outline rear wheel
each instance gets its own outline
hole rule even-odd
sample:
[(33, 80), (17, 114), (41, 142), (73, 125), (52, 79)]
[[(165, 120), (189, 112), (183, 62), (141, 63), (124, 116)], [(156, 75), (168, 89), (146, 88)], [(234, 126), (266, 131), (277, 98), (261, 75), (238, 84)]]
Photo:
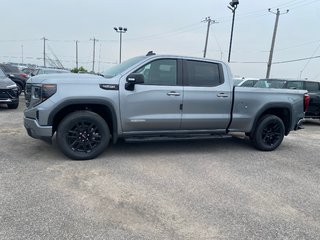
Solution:
[(102, 153), (106, 148), (110, 140), (110, 133), (109, 128), (107, 124), (103, 118), (97, 114), (93, 112), (87, 111), (79, 111), (70, 114), (63, 119), (59, 125), (57, 131), (57, 135), (56, 137), (58, 146), (63, 153), (70, 158), (76, 160), (85, 160), (92, 159), (96, 157)]
[(251, 136), (251, 140), (255, 148), (256, 148), (263, 151), (271, 151), (275, 149), (280, 145), (283, 140), (285, 133), (285, 128), (282, 120), (278, 117), (274, 115), (266, 115), (260, 119), (256, 128), (254, 132)]

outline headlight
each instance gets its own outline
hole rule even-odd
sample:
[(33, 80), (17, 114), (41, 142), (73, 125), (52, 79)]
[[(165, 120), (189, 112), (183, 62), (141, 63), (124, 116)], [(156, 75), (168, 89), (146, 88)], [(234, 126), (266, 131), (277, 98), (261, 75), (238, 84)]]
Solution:
[(5, 88), (10, 89), (17, 88), (17, 85), (15, 84), (13, 84), (8, 86)]
[(31, 85), (31, 89), (29, 85), (26, 92), (26, 103), (29, 108), (29, 106), (33, 107), (43, 102), (49, 98), (56, 93), (57, 89), (57, 88), (56, 84), (40, 84), (38, 85)]

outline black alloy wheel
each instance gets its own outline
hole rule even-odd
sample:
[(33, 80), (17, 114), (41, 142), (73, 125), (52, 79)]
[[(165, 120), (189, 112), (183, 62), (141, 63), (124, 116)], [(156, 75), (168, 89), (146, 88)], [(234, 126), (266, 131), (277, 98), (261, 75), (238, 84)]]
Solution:
[(70, 158), (76, 160), (84, 160), (91, 159), (96, 157), (104, 151), (108, 144), (110, 140), (110, 132), (107, 124), (103, 118), (97, 114), (93, 112), (87, 111), (79, 111), (70, 114), (64, 118), (58, 127), (57, 134), (57, 142), (59, 147), (64, 154)]
[(254, 146), (258, 149), (264, 151), (271, 151), (275, 149), (280, 145), (283, 140), (285, 133), (285, 128), (282, 120), (278, 117), (274, 115), (265, 115), (265, 116), (261, 118), (255, 131), (251, 139)]

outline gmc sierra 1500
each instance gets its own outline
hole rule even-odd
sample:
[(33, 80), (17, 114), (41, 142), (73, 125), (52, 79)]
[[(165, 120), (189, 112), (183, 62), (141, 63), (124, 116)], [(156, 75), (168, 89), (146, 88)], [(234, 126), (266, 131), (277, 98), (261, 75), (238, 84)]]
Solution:
[(233, 87), (233, 78), (228, 65), (220, 61), (187, 57), (147, 54), (147, 56), (136, 57), (110, 68), (101, 76), (85, 74), (57, 74), (36, 76), (29, 79), (26, 88), (26, 100), (27, 108), (24, 113), (24, 124), (29, 136), (50, 142), (55, 133), (58, 146), (65, 155), (72, 159), (91, 159), (96, 157), (106, 149), (111, 139), (115, 143), (119, 138), (150, 139), (156, 139), (200, 137), (224, 134), (232, 132), (244, 132), (251, 140), (255, 148), (265, 151), (275, 150), (281, 143), (283, 139), (290, 131), (299, 129), (308, 103), (308, 96), (305, 90), (272, 89), (258, 89)]

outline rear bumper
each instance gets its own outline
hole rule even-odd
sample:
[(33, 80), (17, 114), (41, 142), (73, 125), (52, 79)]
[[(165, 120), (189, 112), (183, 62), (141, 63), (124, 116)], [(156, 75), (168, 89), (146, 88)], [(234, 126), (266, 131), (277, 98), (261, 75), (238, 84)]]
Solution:
[(24, 117), (24, 125), (27, 131), (28, 135), (34, 138), (39, 139), (40, 139), (46, 142), (51, 143), (52, 139), (52, 126), (40, 126), (36, 120)]

